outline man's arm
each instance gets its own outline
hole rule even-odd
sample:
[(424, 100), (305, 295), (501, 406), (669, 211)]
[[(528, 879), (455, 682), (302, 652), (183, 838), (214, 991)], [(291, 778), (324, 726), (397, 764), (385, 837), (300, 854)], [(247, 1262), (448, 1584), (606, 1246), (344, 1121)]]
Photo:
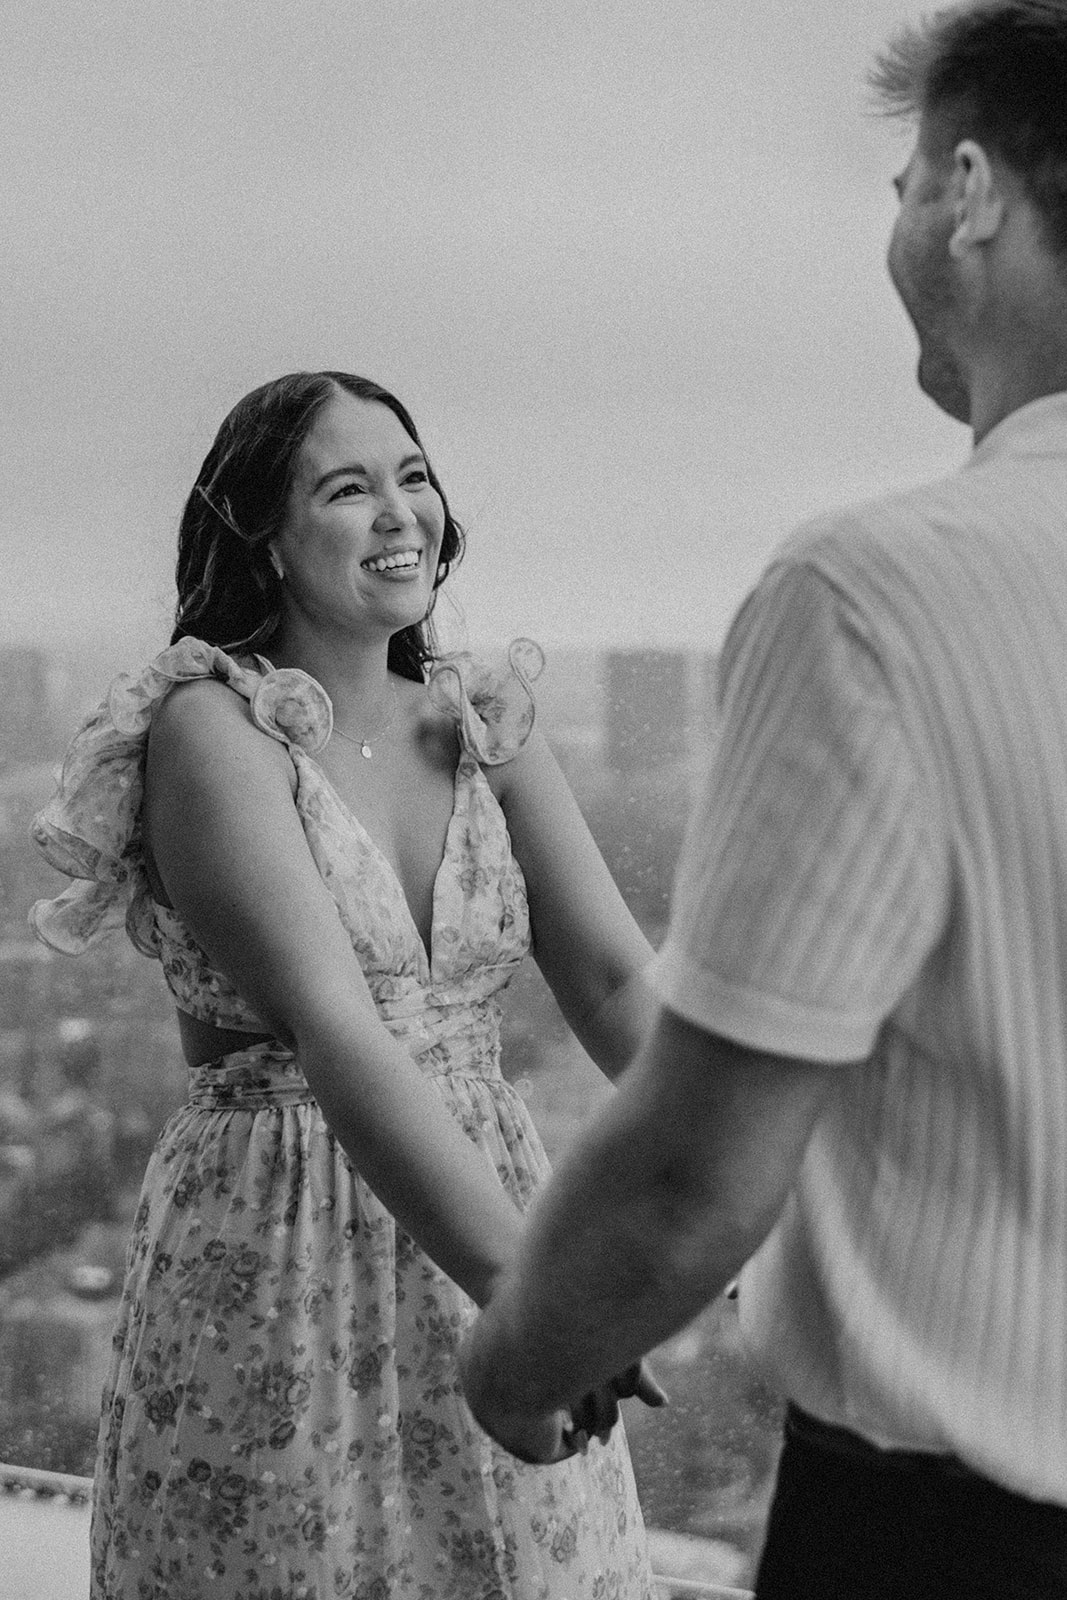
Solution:
[(842, 1068), (764, 1054), (710, 1034), (666, 1010), (605, 1111), (579, 1139), (535, 1206), (519, 1256), (500, 1281), (461, 1353), (461, 1370), (468, 1400), (479, 1423), (502, 1444), (529, 1436), (520, 1422), (567, 1405), (679, 1329), (724, 1288), (770, 1231), (795, 1180), (809, 1137)]

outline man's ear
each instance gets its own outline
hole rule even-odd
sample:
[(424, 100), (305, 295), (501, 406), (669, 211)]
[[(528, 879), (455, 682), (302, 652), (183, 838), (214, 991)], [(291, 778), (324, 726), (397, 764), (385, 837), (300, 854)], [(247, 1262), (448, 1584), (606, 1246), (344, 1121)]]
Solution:
[(954, 229), (949, 241), (949, 252), (958, 259), (971, 249), (991, 241), (1002, 226), (1005, 212), (1005, 197), (1002, 184), (985, 150), (974, 140), (964, 140), (955, 148), (952, 183), (954, 194)]

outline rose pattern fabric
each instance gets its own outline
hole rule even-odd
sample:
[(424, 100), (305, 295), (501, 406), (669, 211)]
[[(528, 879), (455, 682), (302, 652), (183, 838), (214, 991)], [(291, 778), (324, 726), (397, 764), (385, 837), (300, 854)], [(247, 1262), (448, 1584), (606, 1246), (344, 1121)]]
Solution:
[[(476, 1427), (458, 1389), (453, 1357), (474, 1306), (395, 1223), (333, 1139), (290, 1051), (260, 1043), (191, 1071), (189, 1099), (165, 1127), (149, 1165), (133, 1230), (102, 1420), (92, 1526), (92, 1600), (652, 1600), (642, 1522), (623, 1436), (554, 1468), (528, 1468), (497, 1449)], [(159, 958), (180, 1007), (222, 1025), (258, 1029), (256, 1017), (172, 913), (150, 902), (141, 854), (138, 818), (145, 743), (153, 709), (177, 681), (211, 674), (247, 699), (256, 725), (288, 745), (297, 775), (296, 803), (309, 847), (351, 939), (382, 1018), (522, 1207), (548, 1173), (545, 1155), (522, 1100), (500, 1074), (500, 1000), (530, 944), (525, 884), (480, 762), (514, 755), (532, 726), (531, 654), (522, 646), (502, 675), (464, 658), (438, 673), (461, 735), (453, 814), (435, 887), (431, 947), (424, 948), (394, 871), (313, 760), (330, 730), (330, 701), (315, 680), (258, 662), (248, 668), (198, 641), (182, 641), (135, 678), (122, 680), (76, 739), (57, 795), (35, 833), (50, 860), (77, 877), (72, 892), (34, 908), (35, 927), (55, 947), (78, 950), (124, 920), (141, 948)]]

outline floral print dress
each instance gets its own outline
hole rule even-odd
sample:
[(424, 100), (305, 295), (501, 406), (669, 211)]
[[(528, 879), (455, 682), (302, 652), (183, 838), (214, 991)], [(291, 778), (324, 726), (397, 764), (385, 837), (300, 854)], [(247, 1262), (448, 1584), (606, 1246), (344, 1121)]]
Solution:
[[(653, 1592), (631, 1469), (622, 1433), (551, 1469), (520, 1465), (478, 1430), (459, 1392), (454, 1355), (475, 1307), (418, 1247), (363, 1182), (330, 1132), (292, 1054), (275, 1043), (254, 1045), (192, 1070), (188, 1101), (164, 1128), (143, 1183), (104, 1401), (91, 1533), (93, 1600), (648, 1600)], [(217, 648), (186, 638), (134, 678), (120, 679), (74, 740), (55, 799), (34, 825), (38, 847), (76, 882), (31, 913), (38, 934), (54, 947), (74, 953), (123, 920), (139, 948), (160, 959), (179, 1008), (224, 1027), (266, 1031), (223, 973), (215, 972), (174, 913), (151, 902), (138, 831), (144, 751), (153, 711), (177, 680), (214, 675), (244, 697), (264, 734), (288, 745), (297, 775), (296, 803), (310, 851), (339, 911), (386, 1027), (403, 1044), (521, 1207), (547, 1174), (546, 1158), (522, 1100), (500, 1074), (500, 995), (530, 946), (525, 885), (482, 765), (513, 756), (533, 721), (529, 682), (537, 648), (518, 641), (500, 674), (464, 656), (444, 659), (429, 690), (461, 732), (452, 818), (434, 892), (431, 950), (424, 948), (393, 869), (334, 791), (313, 756), (329, 736), (332, 712), (324, 690), (304, 673), (236, 661)]]

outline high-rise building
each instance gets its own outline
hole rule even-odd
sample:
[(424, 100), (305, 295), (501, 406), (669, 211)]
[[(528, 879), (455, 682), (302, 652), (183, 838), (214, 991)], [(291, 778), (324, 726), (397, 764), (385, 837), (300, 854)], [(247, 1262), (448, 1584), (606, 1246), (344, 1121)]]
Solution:
[(62, 689), (62, 670), (49, 652), (40, 647), (28, 646), (0, 646), (0, 769), (50, 760), (57, 753), (58, 713)]

